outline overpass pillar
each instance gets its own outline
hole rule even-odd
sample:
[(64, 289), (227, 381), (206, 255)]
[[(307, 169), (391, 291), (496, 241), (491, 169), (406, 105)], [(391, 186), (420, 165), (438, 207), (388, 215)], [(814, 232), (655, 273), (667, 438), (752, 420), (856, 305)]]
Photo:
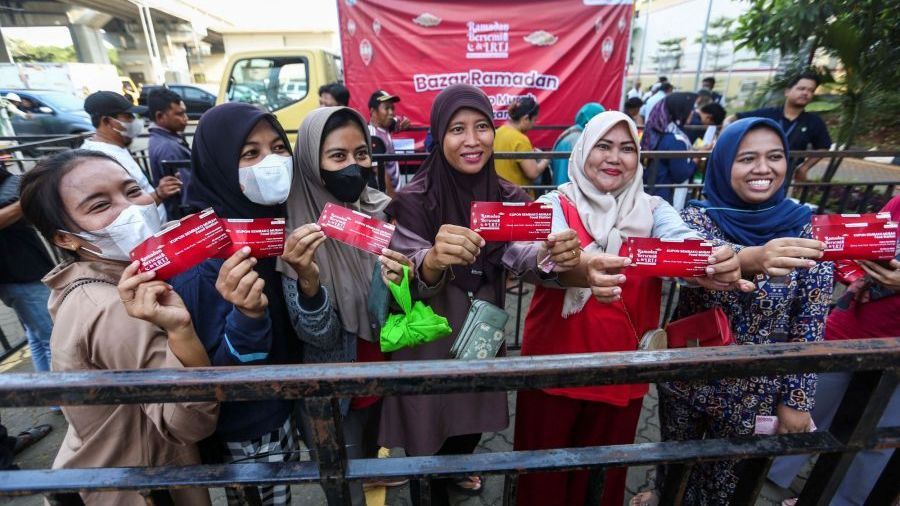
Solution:
[(70, 24), (69, 29), (79, 62), (88, 63), (109, 64), (110, 62), (108, 55), (100, 30), (83, 24)]

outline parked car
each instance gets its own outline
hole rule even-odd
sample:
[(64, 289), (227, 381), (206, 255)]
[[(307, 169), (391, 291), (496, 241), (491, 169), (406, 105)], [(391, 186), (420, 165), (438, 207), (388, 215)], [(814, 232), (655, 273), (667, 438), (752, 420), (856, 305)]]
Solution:
[[(165, 86), (177, 94), (182, 97), (186, 107), (189, 119), (197, 119), (207, 110), (215, 105), (216, 99), (215, 95), (195, 85), (170, 84)], [(143, 85), (139, 99), (139, 105), (147, 105), (147, 98), (152, 91), (163, 87), (158, 85)]]
[(64, 135), (91, 132), (95, 130), (91, 122), (90, 116), (84, 110), (84, 102), (71, 94), (59, 91), (22, 89), (0, 89), (0, 94), (15, 93), (22, 99), (22, 110), (31, 116), (26, 119), (14, 115), (11, 119), (16, 135), (38, 135), (57, 134)]

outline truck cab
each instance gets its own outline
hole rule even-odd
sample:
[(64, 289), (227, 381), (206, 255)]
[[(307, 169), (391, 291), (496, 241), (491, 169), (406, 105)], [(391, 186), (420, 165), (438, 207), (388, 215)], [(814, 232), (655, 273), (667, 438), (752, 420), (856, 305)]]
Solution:
[(252, 104), (274, 114), (293, 141), (300, 123), (308, 112), (318, 107), (318, 88), (322, 85), (344, 80), (340, 56), (327, 50), (318, 48), (281, 48), (269, 50), (259, 50), (237, 53), (230, 57), (226, 65), (216, 104), (231, 102), (242, 102)]

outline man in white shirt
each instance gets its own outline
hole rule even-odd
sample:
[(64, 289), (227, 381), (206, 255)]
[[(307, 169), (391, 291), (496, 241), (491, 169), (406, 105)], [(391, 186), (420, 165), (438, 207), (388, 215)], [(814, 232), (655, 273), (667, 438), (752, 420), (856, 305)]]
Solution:
[(644, 117), (645, 121), (649, 118), (649, 114), (658, 102), (659, 102), (674, 91), (674, 87), (668, 82), (662, 82), (655, 93), (646, 100), (640, 111), (640, 115)]
[(641, 84), (640, 80), (636, 80), (632, 89), (627, 92), (626, 99), (637, 98), (641, 98), (642, 94), (641, 89)]
[(181, 191), (181, 181), (173, 176), (163, 176), (155, 189), (127, 148), (143, 129), (143, 121), (135, 116), (147, 114), (147, 107), (134, 105), (122, 95), (109, 91), (99, 91), (88, 96), (85, 100), (84, 110), (91, 116), (92, 123), (96, 129), (96, 133), (82, 144), (81, 148), (103, 152), (118, 161), (145, 192), (149, 193), (157, 204), (160, 217), (163, 222), (168, 220), (162, 201)]

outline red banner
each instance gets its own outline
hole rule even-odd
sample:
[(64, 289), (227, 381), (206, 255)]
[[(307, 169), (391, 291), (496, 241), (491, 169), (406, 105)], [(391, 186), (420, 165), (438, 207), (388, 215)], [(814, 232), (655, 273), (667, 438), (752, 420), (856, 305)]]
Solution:
[[(506, 108), (517, 96), (532, 95), (540, 105), (538, 124), (570, 125), (583, 104), (594, 101), (609, 109), (619, 109), (633, 8), (629, 0), (428, 1), (412, 0), (338, 0), (345, 81), (351, 93), (351, 107), (367, 112), (368, 97), (379, 88), (401, 97), (396, 114), (408, 116), (414, 124), (428, 125), (431, 104), (436, 94), (449, 85), (462, 82), (480, 87), (490, 97), (498, 124), (506, 119)], [(536, 132), (532, 136), (538, 145), (549, 145), (560, 132)]]

